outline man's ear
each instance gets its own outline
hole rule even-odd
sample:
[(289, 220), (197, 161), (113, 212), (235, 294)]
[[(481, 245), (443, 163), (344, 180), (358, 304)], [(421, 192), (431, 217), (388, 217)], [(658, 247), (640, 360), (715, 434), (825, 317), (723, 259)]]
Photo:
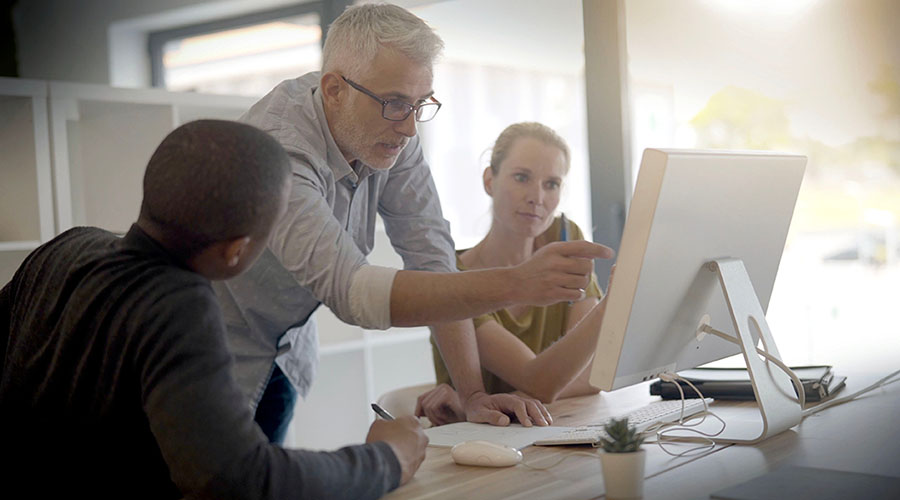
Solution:
[(236, 267), (241, 262), (241, 258), (246, 250), (250, 242), (250, 236), (242, 236), (226, 241), (223, 246), (221, 251), (221, 255), (226, 266), (230, 268)]
[(320, 81), (320, 87), (323, 96), (323, 100), (330, 105), (335, 105), (340, 104), (346, 87), (340, 75), (333, 72), (329, 72), (322, 75)]
[(490, 196), (492, 196), (492, 187), (493, 173), (492, 168), (489, 166), (484, 169), (483, 174), (483, 186), (486, 193)]

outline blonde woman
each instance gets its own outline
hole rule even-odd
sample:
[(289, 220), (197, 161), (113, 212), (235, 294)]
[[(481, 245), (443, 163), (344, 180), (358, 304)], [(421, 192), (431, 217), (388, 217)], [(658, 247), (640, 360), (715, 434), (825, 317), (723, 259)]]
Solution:
[[(521, 391), (545, 403), (560, 398), (599, 392), (587, 382), (604, 310), (601, 292), (594, 276), (580, 301), (562, 302), (548, 306), (515, 306), (474, 318), (478, 349), (486, 391), (490, 393)], [(542, 246), (555, 241), (583, 239), (582, 231), (575, 223), (555, 214), (570, 161), (569, 150), (564, 140), (551, 129), (539, 123), (526, 122), (511, 125), (500, 134), (493, 147), (490, 164), (483, 172), (483, 189), (492, 199), (492, 225), (486, 237), (471, 249), (457, 250), (457, 264), (460, 270), (470, 270), (514, 266), (525, 261)], [(426, 416), (436, 425), (465, 419), (447, 370), (436, 345), (432, 341), (437, 383), (437, 387), (417, 398), (416, 416)]]

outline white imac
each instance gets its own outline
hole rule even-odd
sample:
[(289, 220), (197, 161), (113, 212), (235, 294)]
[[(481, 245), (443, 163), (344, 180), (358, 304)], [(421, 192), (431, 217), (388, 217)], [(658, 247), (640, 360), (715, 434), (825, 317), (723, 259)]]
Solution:
[[(764, 319), (805, 168), (806, 157), (780, 153), (646, 149), (628, 213), (590, 377), (591, 383), (605, 392), (656, 378), (663, 373), (687, 369), (743, 352), (762, 417), (755, 422), (729, 422), (718, 441), (752, 444), (800, 423), (801, 409), (788, 376), (754, 351), (761, 336), (768, 354), (781, 358)], [(702, 331), (704, 324), (732, 336), (738, 343), (732, 343)]]

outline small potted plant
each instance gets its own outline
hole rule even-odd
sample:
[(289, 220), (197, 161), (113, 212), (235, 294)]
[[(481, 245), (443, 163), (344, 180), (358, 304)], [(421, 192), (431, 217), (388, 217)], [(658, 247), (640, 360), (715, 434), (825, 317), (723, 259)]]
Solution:
[(601, 462), (602, 466), (607, 498), (614, 499), (640, 498), (643, 494), (643, 487), (646, 451), (640, 448), (645, 438), (633, 428), (629, 426), (627, 417), (622, 419), (612, 419), (603, 427), (609, 437), (601, 437), (600, 445), (604, 451), (601, 455)]

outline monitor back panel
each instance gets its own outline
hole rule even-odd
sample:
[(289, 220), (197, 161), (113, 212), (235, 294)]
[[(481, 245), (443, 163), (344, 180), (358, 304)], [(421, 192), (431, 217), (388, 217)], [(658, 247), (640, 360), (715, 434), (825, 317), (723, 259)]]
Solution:
[(628, 215), (590, 381), (607, 391), (655, 378), (659, 373), (690, 368), (741, 352), (738, 346), (709, 335), (698, 341), (697, 328), (704, 320), (718, 330), (734, 335), (733, 323), (715, 271), (706, 264), (718, 258), (742, 258), (763, 309), (767, 308), (807, 160), (803, 156), (757, 152), (735, 152), (647, 149), (644, 156)]

